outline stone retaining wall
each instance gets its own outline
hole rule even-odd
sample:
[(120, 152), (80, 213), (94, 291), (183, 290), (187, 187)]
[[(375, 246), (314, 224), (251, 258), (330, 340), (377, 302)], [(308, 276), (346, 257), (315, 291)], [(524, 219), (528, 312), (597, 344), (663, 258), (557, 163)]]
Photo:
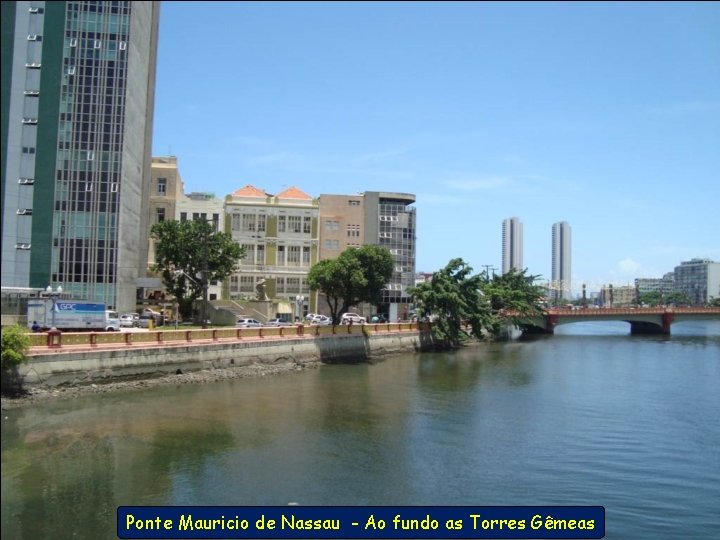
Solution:
[(365, 335), (337, 335), (317, 337), (305, 337), (234, 342), (195, 342), (191, 344), (165, 344), (145, 347), (136, 346), (106, 350), (55, 350), (33, 355), (19, 370), (25, 387), (44, 386), (78, 385), (109, 382), (119, 380), (149, 378), (172, 373), (257, 364), (295, 363), (299, 366), (306, 366), (323, 362), (361, 362), (388, 354), (424, 350), (429, 344), (429, 333), (417, 331), (413, 332), (404, 331), (383, 334)]

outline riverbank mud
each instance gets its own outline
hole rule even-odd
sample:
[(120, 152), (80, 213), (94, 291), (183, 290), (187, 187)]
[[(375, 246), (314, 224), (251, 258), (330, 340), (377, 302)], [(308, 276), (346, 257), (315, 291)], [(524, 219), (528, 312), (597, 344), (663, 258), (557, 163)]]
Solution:
[(2, 410), (7, 410), (49, 400), (60, 399), (72, 399), (88, 395), (95, 395), (111, 392), (141, 390), (160, 386), (209, 383), (235, 379), (259, 377), (302, 371), (306, 369), (318, 367), (320, 363), (306, 363), (287, 362), (270, 364), (255, 364), (226, 368), (217, 368), (181, 373), (170, 374), (152, 378), (146, 378), (131, 380), (121, 380), (96, 384), (54, 387), (33, 386), (17, 396), (2, 396), (0, 406)]

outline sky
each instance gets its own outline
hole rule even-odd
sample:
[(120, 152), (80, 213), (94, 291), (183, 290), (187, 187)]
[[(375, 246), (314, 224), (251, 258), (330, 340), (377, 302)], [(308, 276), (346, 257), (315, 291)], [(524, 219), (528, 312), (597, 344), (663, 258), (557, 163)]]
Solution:
[(660, 277), (691, 257), (720, 259), (720, 2), (194, 2), (162, 1), (155, 103), (153, 155), (176, 155), (186, 192), (203, 191), (222, 197), (250, 183), (272, 194), (294, 185), (312, 196), (378, 191), (409, 193), (416, 195), (417, 227), (416, 271), (433, 272), (459, 256), (479, 274), (487, 264), (501, 271), (502, 220), (518, 216), (524, 225), (524, 266), (542, 282), (551, 278), (551, 229), (554, 222), (567, 221), (572, 229), (572, 286), (578, 292), (584, 282), (590, 293), (605, 284), (628, 285), (637, 277)]

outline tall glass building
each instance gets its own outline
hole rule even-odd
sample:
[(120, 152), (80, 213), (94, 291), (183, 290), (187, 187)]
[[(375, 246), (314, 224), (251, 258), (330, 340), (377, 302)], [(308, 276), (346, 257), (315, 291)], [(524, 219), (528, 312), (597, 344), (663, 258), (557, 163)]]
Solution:
[(512, 269), (523, 270), (523, 223), (516, 217), (508, 218), (503, 221), (502, 236), (502, 274), (508, 273)]
[(159, 9), (158, 2), (131, 1), (2, 1), (2, 287), (61, 287), (75, 298), (102, 302), (119, 310), (134, 310), (137, 278), (144, 275), (147, 256), (147, 216)]
[(571, 229), (568, 223), (564, 221), (553, 224), (552, 229), (552, 280), (550, 288), (554, 299), (571, 299)]

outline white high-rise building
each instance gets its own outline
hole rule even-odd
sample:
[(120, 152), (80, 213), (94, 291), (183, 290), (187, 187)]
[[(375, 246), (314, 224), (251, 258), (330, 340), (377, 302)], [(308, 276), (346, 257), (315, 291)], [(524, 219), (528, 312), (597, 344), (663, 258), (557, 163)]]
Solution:
[(571, 299), (571, 229), (568, 223), (563, 221), (553, 224), (552, 229), (552, 280), (550, 286), (551, 294), (554, 299)]
[(502, 240), (502, 274), (508, 273), (512, 269), (523, 270), (523, 225), (517, 217), (508, 218), (503, 221)]

